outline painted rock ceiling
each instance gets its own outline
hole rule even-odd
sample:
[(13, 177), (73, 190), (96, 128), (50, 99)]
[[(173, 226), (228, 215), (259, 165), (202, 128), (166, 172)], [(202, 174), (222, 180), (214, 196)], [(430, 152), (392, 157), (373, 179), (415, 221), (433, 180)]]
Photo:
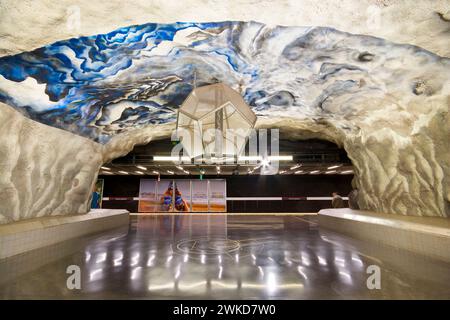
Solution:
[(226, 22), (202, 23), (147, 24), (121, 28), (109, 33), (60, 41), (32, 51), (0, 58), (0, 101), (9, 104), (31, 119), (86, 137), (104, 144), (116, 134), (148, 125), (171, 122), (176, 119), (176, 110), (194, 87), (222, 81), (240, 92), (258, 117), (288, 117), (320, 121), (324, 118), (333, 121), (343, 130), (355, 130), (353, 118), (367, 117), (369, 112), (379, 112), (367, 102), (377, 101), (385, 107), (391, 105), (403, 106), (424, 101), (429, 97), (448, 95), (450, 79), (450, 59), (441, 57), (415, 46), (394, 43), (375, 37), (351, 34), (324, 27), (292, 27), (270, 26), (255, 22)]

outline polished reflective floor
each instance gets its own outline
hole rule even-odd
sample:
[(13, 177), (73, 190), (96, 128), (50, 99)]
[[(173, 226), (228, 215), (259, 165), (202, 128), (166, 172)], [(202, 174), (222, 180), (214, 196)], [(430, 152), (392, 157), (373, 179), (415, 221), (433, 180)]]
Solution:
[[(450, 299), (450, 265), (388, 247), (360, 241), (320, 229), (317, 225), (315, 216), (237, 216), (215, 215), (195, 216), (187, 215), (183, 216), (133, 216), (129, 227), (66, 242), (0, 261), (0, 299), (104, 299), (119, 298), (176, 299), (378, 299)], [(81, 273), (81, 290), (68, 290), (66, 269), (71, 265), (79, 266)], [(370, 276), (366, 271), (379, 267), (381, 289), (369, 289), (367, 285)], [(376, 278), (370, 278), (369, 284), (376, 284)]]

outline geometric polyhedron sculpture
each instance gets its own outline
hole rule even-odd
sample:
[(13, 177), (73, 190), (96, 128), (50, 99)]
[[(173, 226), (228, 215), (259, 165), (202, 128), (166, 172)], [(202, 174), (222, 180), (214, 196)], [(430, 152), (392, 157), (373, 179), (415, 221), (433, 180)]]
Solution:
[(184, 155), (194, 158), (201, 156), (205, 158), (212, 157), (221, 158), (224, 156), (235, 156), (240, 154), (244, 150), (247, 138), (254, 126), (256, 121), (256, 116), (246, 103), (240, 94), (228, 86), (222, 83), (213, 84), (195, 88), (189, 95), (183, 103), (178, 112), (177, 125), (177, 134), (180, 139), (184, 149)]

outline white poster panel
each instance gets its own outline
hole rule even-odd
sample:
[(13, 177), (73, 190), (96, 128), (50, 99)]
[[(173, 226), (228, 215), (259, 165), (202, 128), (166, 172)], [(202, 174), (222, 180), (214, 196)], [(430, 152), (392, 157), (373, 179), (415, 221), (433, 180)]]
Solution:
[(209, 211), (212, 212), (226, 212), (226, 180), (214, 179), (216, 180), (209, 180)]
[(208, 212), (208, 181), (206, 180), (192, 180), (192, 211), (195, 212)]
[(140, 182), (139, 196), (139, 200), (138, 211), (141, 212), (157, 212), (159, 209), (159, 203), (156, 197), (156, 180), (145, 179), (141, 179)]

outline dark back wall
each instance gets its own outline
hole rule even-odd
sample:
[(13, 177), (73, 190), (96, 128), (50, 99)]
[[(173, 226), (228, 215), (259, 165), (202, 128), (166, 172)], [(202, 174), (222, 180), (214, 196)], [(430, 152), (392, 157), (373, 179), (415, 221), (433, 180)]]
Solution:
[[(346, 197), (351, 190), (351, 181), (354, 175), (273, 175), (269, 176), (255, 175), (240, 175), (238, 176), (205, 176), (204, 179), (215, 179), (219, 178), (227, 180), (227, 197), (329, 197), (334, 190)], [(285, 200), (281, 201), (227, 201), (227, 212), (316, 212), (323, 208), (330, 208), (330, 201), (306, 200)], [(104, 190), (104, 197), (139, 197), (139, 182), (141, 178), (148, 179), (155, 179), (155, 176), (99, 176), (105, 181)], [(133, 212), (137, 212), (138, 200), (111, 200), (103, 202), (103, 208), (123, 208)], [(189, 179), (198, 178), (198, 176), (162, 176), (161, 179)]]

